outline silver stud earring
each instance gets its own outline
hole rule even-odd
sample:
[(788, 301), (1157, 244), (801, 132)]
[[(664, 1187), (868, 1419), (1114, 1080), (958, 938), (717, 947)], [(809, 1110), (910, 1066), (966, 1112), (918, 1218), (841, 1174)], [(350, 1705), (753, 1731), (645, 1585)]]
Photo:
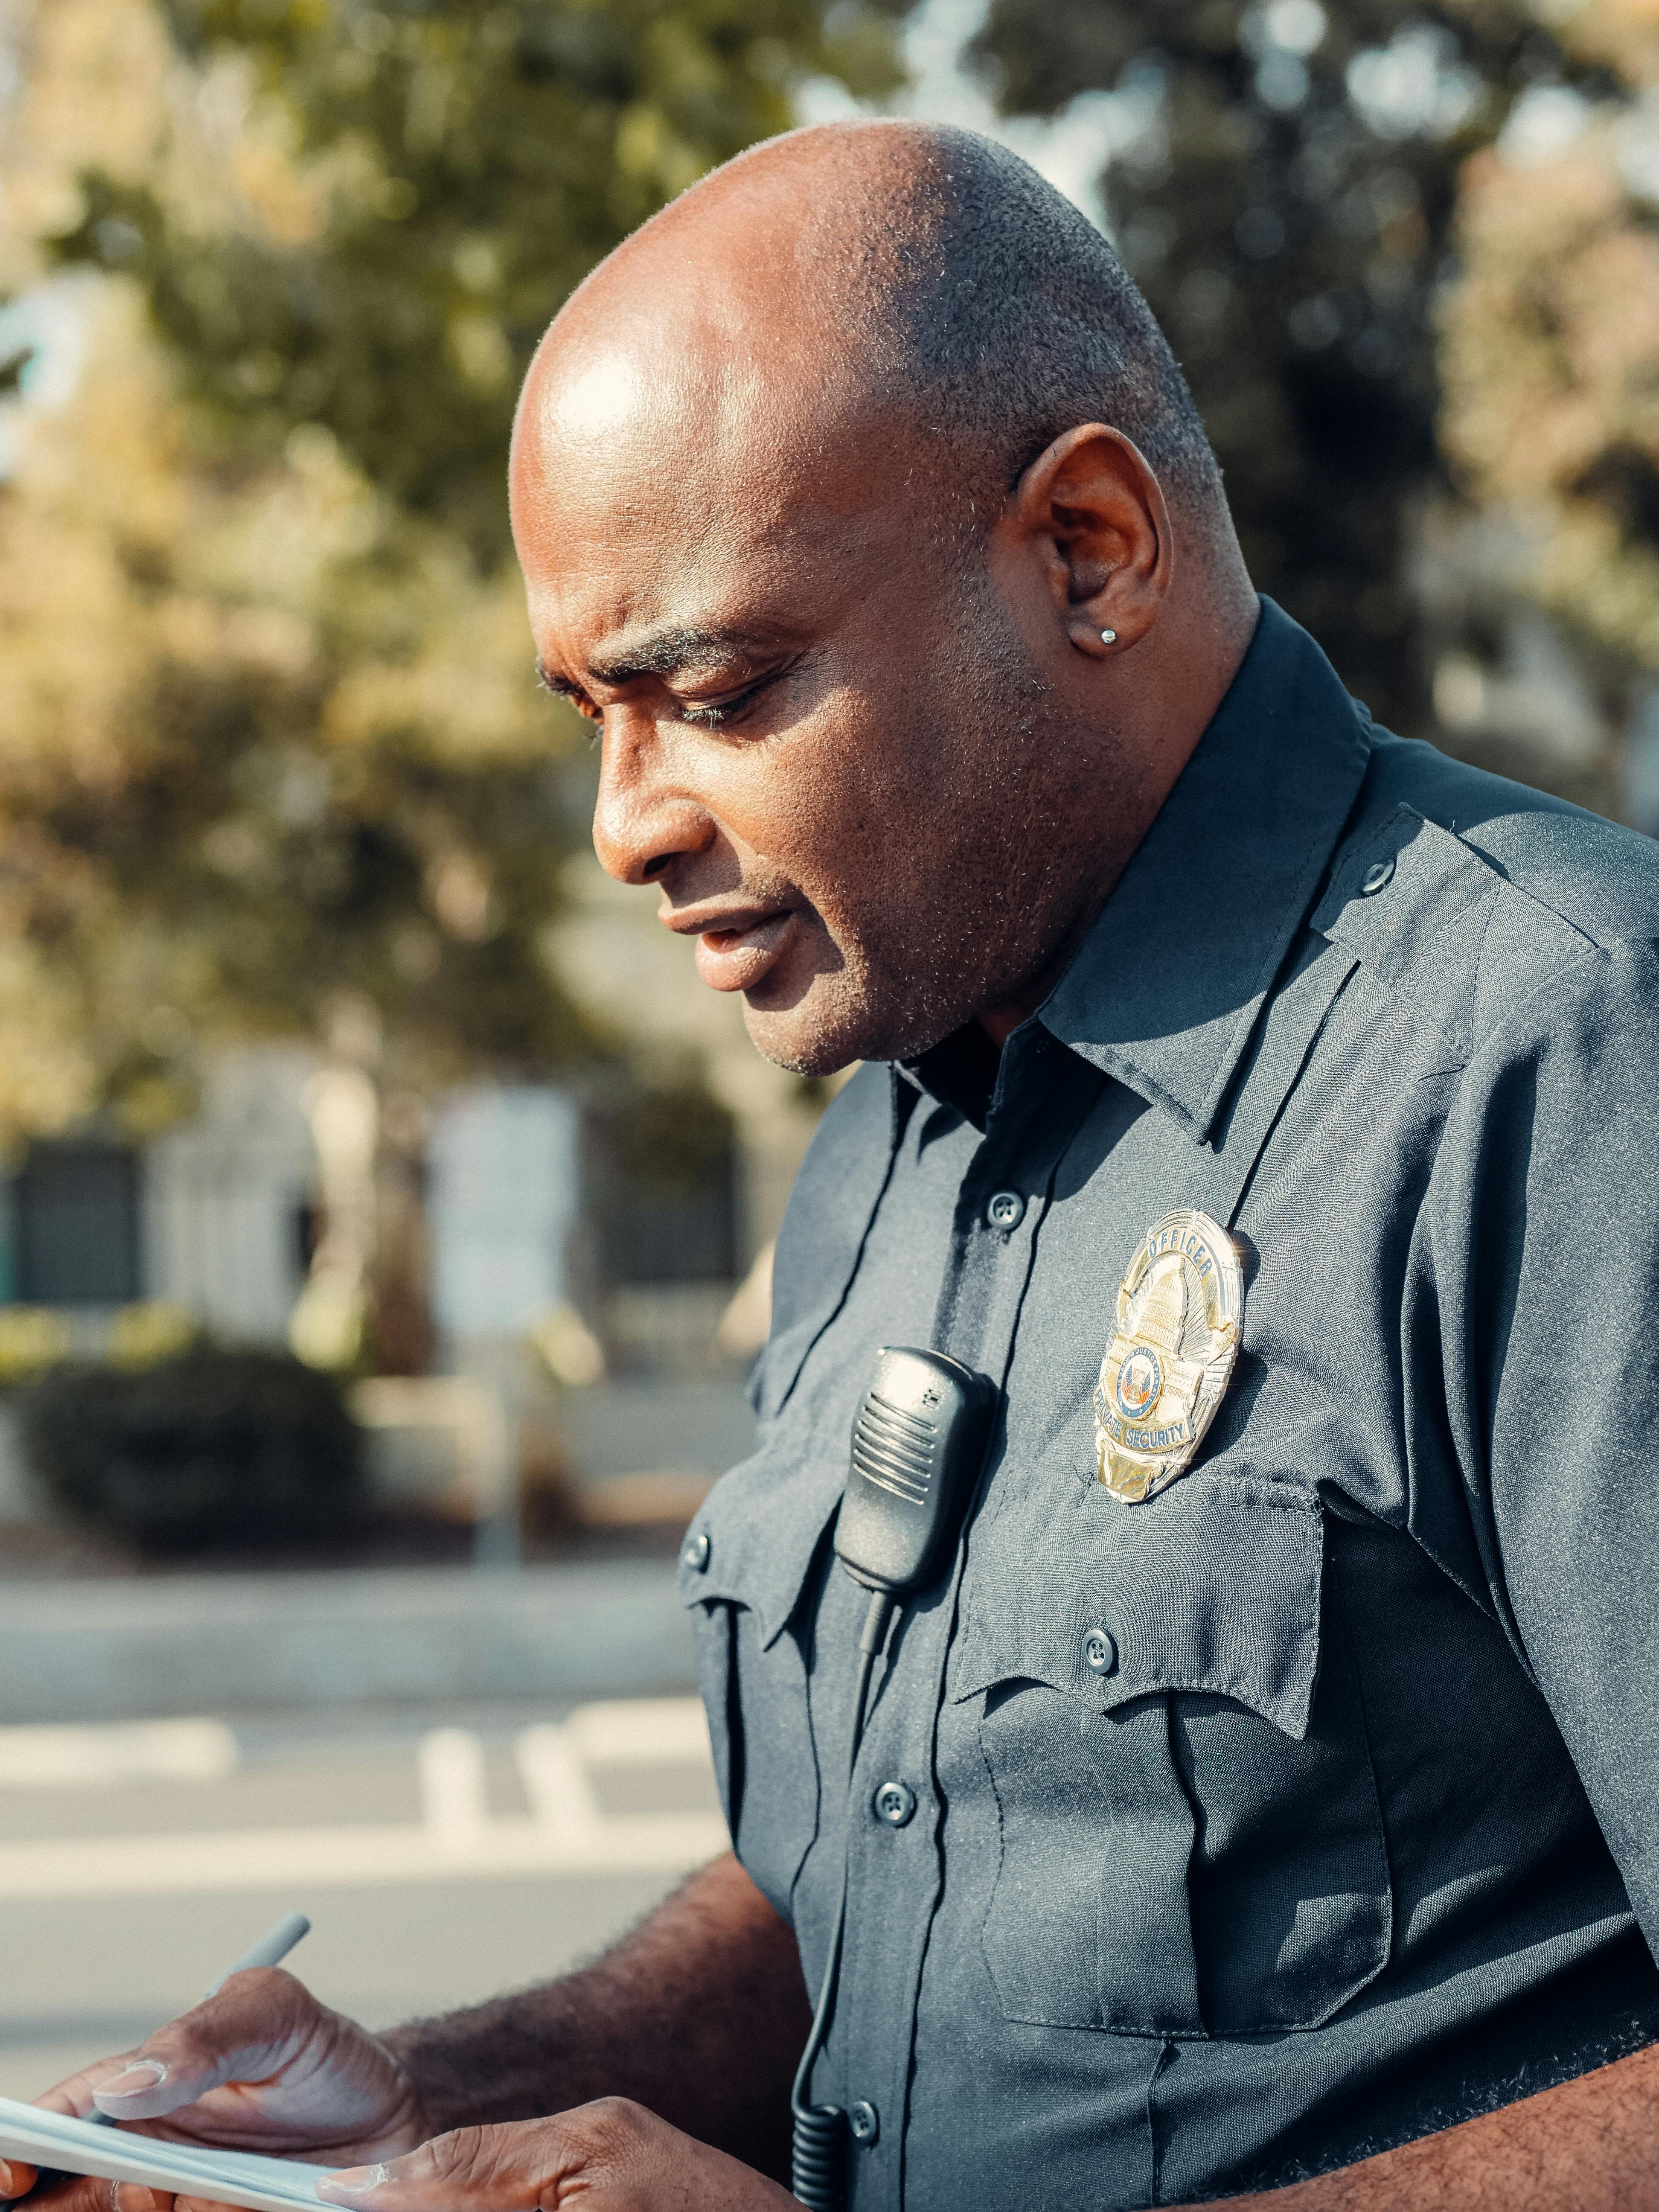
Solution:
[(1117, 633), (1112, 629), (1103, 629), (1100, 633), (1100, 636), (1102, 643), (1108, 646), (1114, 644), (1116, 641)]

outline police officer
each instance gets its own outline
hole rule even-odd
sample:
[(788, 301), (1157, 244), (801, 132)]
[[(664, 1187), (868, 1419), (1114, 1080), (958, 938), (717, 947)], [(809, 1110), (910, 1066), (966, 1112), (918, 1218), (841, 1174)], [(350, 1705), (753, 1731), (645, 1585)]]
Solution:
[[(603, 736), (599, 853), (696, 945), (703, 981), (742, 994), (761, 1050), (808, 1074), (864, 1063), (827, 1113), (782, 1231), (755, 1455), (713, 1492), (680, 1563), (735, 1847), (605, 1959), (565, 1981), (374, 2040), (267, 1972), (53, 2094), (185, 2134), (355, 2165), (331, 2196), (376, 2212), (784, 2206), (781, 2115), (848, 1873), (841, 1977), (809, 2095), (848, 2114), (849, 2203), (929, 2212), (1147, 2206), (1285, 2188), (1297, 2211), (1659, 2205), (1652, 2040), (1659, 2032), (1655, 1423), (1659, 872), (1642, 840), (1375, 728), (1304, 631), (1249, 589), (1205, 439), (1170, 352), (1108, 247), (1022, 164), (963, 133), (890, 125), (799, 133), (740, 159), (652, 222), (574, 297), (543, 345), (520, 410), (514, 511), (542, 667)], [(881, 1346), (931, 1347), (994, 1385), (996, 1417), (966, 1534), (886, 1634), (849, 1788), (846, 1766), (864, 1595), (831, 1554), (851, 1427)]]

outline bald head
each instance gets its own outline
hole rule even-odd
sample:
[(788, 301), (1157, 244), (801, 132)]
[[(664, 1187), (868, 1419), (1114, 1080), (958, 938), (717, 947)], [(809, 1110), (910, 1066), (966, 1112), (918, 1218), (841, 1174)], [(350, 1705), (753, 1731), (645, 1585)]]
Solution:
[(986, 526), (1026, 465), (1067, 427), (1093, 419), (1113, 424), (1133, 441), (1159, 476), (1170, 501), (1200, 534), (1227, 526), (1218, 468), (1182, 372), (1149, 308), (1106, 239), (1069, 201), (1009, 149), (964, 130), (895, 122), (839, 125), (793, 132), (749, 151), (700, 182), (635, 234), (579, 289), (553, 326), (532, 376), (535, 392), (587, 373), (589, 402), (610, 391), (609, 419), (623, 402), (629, 360), (639, 380), (745, 413), (770, 403), (820, 415), (819, 434), (834, 435), (834, 421), (884, 419), (915, 440), (915, 458), (963, 520)]
[(532, 365), (514, 431), (514, 522), (543, 672), (603, 728), (595, 847), (614, 876), (659, 888), (667, 926), (696, 938), (704, 981), (741, 994), (760, 1049), (805, 1073), (921, 1050), (975, 1014), (992, 1029), (1040, 992), (1146, 828), (1243, 656), (1255, 615), (1208, 447), (1170, 349), (1108, 245), (1073, 208), (1012, 155), (966, 132), (897, 124), (830, 127), (773, 140), (702, 180), (621, 246), (566, 303)]

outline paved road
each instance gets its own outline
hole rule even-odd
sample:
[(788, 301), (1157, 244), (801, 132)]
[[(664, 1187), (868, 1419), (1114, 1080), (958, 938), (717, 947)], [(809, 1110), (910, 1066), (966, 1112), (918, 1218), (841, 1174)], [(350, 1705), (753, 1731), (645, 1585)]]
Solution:
[(0, 1729), (0, 2094), (29, 2096), (84, 2060), (126, 2046), (185, 2005), (286, 1908), (306, 1910), (315, 1927), (291, 1963), (327, 2002), (374, 2026), (450, 2007), (548, 1975), (602, 1947), (725, 1842), (696, 1701), (677, 1698), (404, 1715), (350, 1714), (234, 1727), (207, 1720), (109, 1729)]

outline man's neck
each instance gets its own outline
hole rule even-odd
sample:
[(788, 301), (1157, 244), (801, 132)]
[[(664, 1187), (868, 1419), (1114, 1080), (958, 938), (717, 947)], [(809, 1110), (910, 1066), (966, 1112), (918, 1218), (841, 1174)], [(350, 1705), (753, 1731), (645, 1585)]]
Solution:
[(1013, 1030), (1044, 1002), (1089, 932), (1109, 894), (1109, 887), (1089, 909), (1085, 919), (1068, 933), (1060, 951), (1036, 975), (1004, 1000), (979, 1012), (975, 1019), (1000, 1050)]
[(1012, 1032), (1046, 1000), (1093, 926), (1224, 699), (1247, 653), (1261, 615), (1260, 603), (1239, 566), (1243, 596), (1224, 652), (1218, 656), (1207, 678), (1187, 674), (1185, 713), (1158, 717), (1167, 730), (1171, 721), (1185, 732), (1168, 753), (1134, 843), (1122, 849), (1107, 880), (1092, 884), (1079, 919), (1067, 932), (1056, 952), (1037, 971), (1006, 996), (978, 1012), (975, 1020), (1000, 1050)]

